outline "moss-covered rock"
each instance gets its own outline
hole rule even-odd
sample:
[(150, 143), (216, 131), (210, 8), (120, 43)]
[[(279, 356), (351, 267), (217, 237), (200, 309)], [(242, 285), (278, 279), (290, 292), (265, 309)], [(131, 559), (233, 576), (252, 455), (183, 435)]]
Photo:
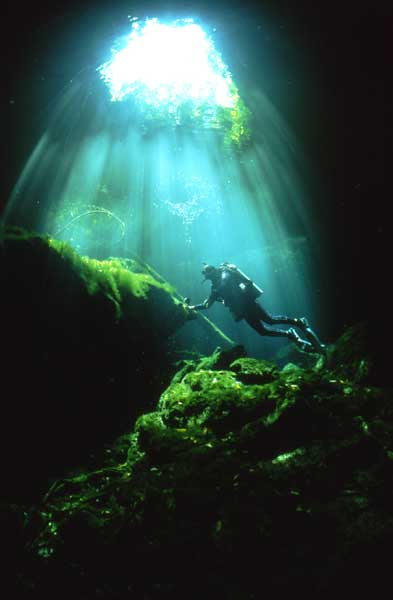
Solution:
[(144, 272), (131, 272), (118, 260), (99, 261), (80, 256), (66, 243), (20, 230), (9, 230), (2, 237), (0, 247), (0, 276), (1, 296), (0, 325), (3, 351), (1, 452), (3, 474), (7, 482), (6, 495), (11, 499), (28, 497), (47, 484), (48, 477), (59, 476), (70, 467), (87, 461), (102, 444), (114, 440), (121, 432), (130, 427), (136, 415), (149, 409), (170, 380), (171, 366), (167, 344), (169, 337), (190, 318), (189, 311), (178, 298), (170, 285)]
[(229, 368), (236, 373), (239, 380), (240, 380), (244, 383), (253, 384), (260, 384), (273, 381), (278, 375), (278, 367), (270, 362), (247, 357), (248, 358), (240, 358), (232, 362)]
[[(203, 361), (188, 362), (172, 380), (153, 410), (139, 417), (133, 430), (104, 452), (96, 465), (54, 483), (40, 505), (30, 509), (23, 528), (23, 566), (18, 565), (20, 582), (34, 587), (38, 595), (53, 594), (60, 576), (67, 597), (83, 598), (100, 594), (112, 599), (130, 596), (166, 598), (184, 595), (193, 598), (209, 595), (224, 599), (255, 599), (267, 593), (331, 597), (368, 592), (378, 595), (389, 582), (389, 554), (385, 552), (393, 535), (393, 420), (392, 387), (372, 386), (356, 377), (356, 371), (336, 356), (334, 344), (325, 363), (308, 369), (292, 364), (280, 370), (272, 364), (233, 355), (226, 361), (219, 350)], [(336, 349), (343, 356), (342, 338)], [(356, 343), (348, 334), (346, 344)]]
[(15, 232), (3, 238), (0, 250), (2, 295), (1, 328), (4, 346), (1, 444), (3, 497), (0, 515), (2, 551), (13, 597), (122, 598), (214, 597), (235, 600), (296, 593), (326, 597), (364, 593), (381, 595), (377, 586), (390, 585), (388, 548), (393, 537), (393, 393), (389, 369), (384, 367), (371, 328), (364, 323), (345, 331), (321, 361), (286, 364), (281, 370), (276, 364), (247, 357), (242, 347), (218, 348), (210, 355), (182, 361), (175, 375), (167, 358), (165, 339), (191, 316), (170, 286), (147, 269), (130, 270), (130, 263), (118, 260), (94, 261), (79, 256), (66, 245), (34, 234)]
[(372, 385), (389, 384), (391, 380), (390, 375), (390, 356), (383, 338), (389, 335), (382, 327), (373, 323), (362, 322), (352, 326), (345, 331), (328, 351), (327, 366), (334, 370), (336, 374), (352, 379), (357, 382), (368, 383)]

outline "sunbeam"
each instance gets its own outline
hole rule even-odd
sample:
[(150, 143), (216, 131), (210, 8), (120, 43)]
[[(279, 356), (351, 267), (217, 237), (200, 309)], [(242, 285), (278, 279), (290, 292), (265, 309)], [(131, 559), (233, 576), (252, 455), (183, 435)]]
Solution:
[[(205, 291), (201, 286), (200, 270), (202, 261), (218, 264), (224, 261), (236, 263), (266, 290), (266, 305), (274, 311), (306, 314), (312, 319), (321, 314), (312, 297), (320, 253), (319, 242), (301, 175), (302, 155), (298, 144), (282, 117), (264, 93), (260, 82), (240, 92), (213, 41), (193, 19), (180, 19), (171, 23), (162, 23), (157, 19), (131, 19), (131, 33), (118, 40), (111, 52), (111, 59), (71, 83), (58, 100), (47, 129), (38, 143), (19, 178), (4, 213), (6, 224), (25, 225), (68, 242), (80, 253), (96, 258), (137, 254), (176, 286), (181, 294), (199, 300)], [(257, 336), (234, 324), (224, 312), (215, 307), (212, 311), (219, 325), (242, 342), (258, 346)]]

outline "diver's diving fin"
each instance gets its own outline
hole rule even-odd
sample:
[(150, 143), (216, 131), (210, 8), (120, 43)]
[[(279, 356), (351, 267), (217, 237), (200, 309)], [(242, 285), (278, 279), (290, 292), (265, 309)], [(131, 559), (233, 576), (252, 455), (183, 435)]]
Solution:
[(321, 342), (316, 334), (313, 330), (309, 325), (308, 321), (305, 317), (301, 317), (303, 318), (296, 319), (297, 323), (297, 326), (301, 328), (305, 335), (305, 336), (310, 343), (316, 352), (325, 355), (326, 351), (326, 345)]
[(307, 339), (312, 345), (314, 347), (315, 351), (321, 354), (325, 354), (326, 350), (326, 348), (325, 344), (322, 344), (315, 332), (308, 326), (308, 327), (304, 329), (305, 336)]
[(305, 352), (312, 352), (313, 350), (313, 346), (310, 342), (305, 340), (301, 338), (295, 330), (295, 329), (291, 328), (287, 330), (287, 335), (290, 340), (292, 340), (299, 349)]

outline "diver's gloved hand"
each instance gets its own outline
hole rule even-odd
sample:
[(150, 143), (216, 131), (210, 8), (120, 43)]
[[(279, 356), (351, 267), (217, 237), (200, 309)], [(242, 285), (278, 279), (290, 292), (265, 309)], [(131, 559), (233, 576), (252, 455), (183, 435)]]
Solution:
[(194, 305), (190, 305), (190, 300), (187, 296), (186, 298), (184, 298), (183, 302), (186, 308), (187, 308), (194, 311), (195, 310), (195, 306)]

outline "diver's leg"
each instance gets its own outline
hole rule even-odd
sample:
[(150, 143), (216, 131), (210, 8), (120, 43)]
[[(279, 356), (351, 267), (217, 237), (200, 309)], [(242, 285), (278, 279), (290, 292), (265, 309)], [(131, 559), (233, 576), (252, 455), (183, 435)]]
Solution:
[(316, 351), (322, 353), (320, 354), (325, 354), (326, 352), (326, 345), (322, 343), (319, 339), (317, 335), (311, 327), (309, 326), (307, 320), (303, 330), (306, 337), (311, 343)]
[(305, 340), (299, 336), (295, 329), (291, 328), (287, 331), (288, 338), (292, 340), (297, 346), (299, 348), (304, 351), (308, 352), (312, 352), (313, 350), (313, 346), (310, 342)]
[(262, 336), (285, 337), (293, 342), (301, 349), (308, 352), (312, 350), (312, 345), (309, 341), (304, 340), (296, 333), (294, 329), (285, 330), (279, 329), (273, 329), (266, 327), (255, 317), (251, 316), (244, 317), (248, 324), (256, 331)]
[(316, 351), (320, 353), (325, 354), (326, 350), (326, 346), (320, 341), (317, 335), (314, 331), (309, 325), (308, 321), (305, 317), (301, 317), (303, 318), (295, 319), (297, 321), (296, 325), (304, 332), (306, 338), (312, 345)]
[(308, 352), (312, 351), (313, 347), (311, 343), (303, 339), (298, 335), (294, 329), (285, 330), (279, 329), (272, 329), (264, 326), (259, 319), (255, 316), (249, 315), (245, 317), (246, 322), (258, 333), (263, 336), (280, 337), (285, 337), (290, 340), (294, 342), (300, 349)]
[(245, 321), (258, 333), (262, 336), (288, 337), (287, 331), (279, 329), (272, 329), (265, 327), (262, 323), (257, 317), (253, 316), (246, 316)]
[[(287, 324), (295, 326), (302, 330), (311, 346), (318, 352), (325, 353), (326, 349), (325, 345), (322, 344), (315, 332), (311, 328), (306, 318), (305, 317), (299, 318), (292, 318), (285, 316), (274, 316), (269, 313), (260, 305), (256, 303), (258, 310), (258, 316), (265, 322), (269, 324)], [(299, 343), (293, 338), (297, 335), (297, 340), (305, 341), (292, 329), (292, 338), (295, 343)]]
[(256, 310), (256, 314), (258, 314), (258, 318), (266, 323), (270, 325), (279, 324), (286, 324), (296, 326), (300, 326), (300, 320), (295, 318), (291, 318), (287, 316), (280, 315), (280, 316), (276, 315), (272, 315), (267, 311), (259, 304), (255, 302)]

